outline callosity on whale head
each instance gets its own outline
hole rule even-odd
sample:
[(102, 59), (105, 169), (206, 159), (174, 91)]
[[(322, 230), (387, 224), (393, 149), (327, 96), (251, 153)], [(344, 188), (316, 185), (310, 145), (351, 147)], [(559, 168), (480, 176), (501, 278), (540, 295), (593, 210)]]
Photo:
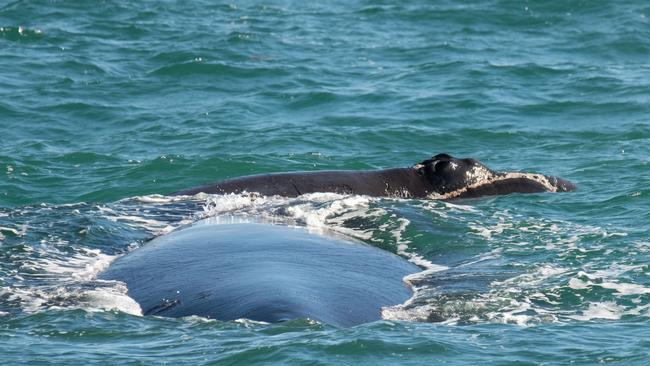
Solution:
[(439, 154), (414, 166), (419, 175), (423, 175), (431, 185), (432, 192), (429, 198), (438, 199), (470, 198), (488, 195), (499, 195), (513, 193), (529, 193), (549, 191), (554, 192), (565, 192), (574, 190), (577, 186), (566, 180), (555, 177), (532, 173), (510, 172), (495, 172), (473, 158), (456, 158), (447, 154)]

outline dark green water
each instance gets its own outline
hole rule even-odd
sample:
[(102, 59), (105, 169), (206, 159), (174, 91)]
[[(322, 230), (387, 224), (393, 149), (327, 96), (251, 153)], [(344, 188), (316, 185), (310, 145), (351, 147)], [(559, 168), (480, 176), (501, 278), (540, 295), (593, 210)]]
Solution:
[[(650, 4), (644, 1), (484, 1), (231, 2), (113, 1), (17, 1), (0, 3), (0, 355), (2, 364), (340, 364), (358, 365), (397, 364), (647, 364), (650, 354), (650, 169)], [(347, 329), (301, 320), (277, 325), (139, 316), (123, 285), (96, 280), (96, 275), (116, 257), (150, 238), (202, 217), (235, 213), (268, 216), (336, 230), (432, 267), (412, 280), (418, 291), (410, 303), (385, 310), (383, 321)], [(475, 157), (494, 169), (544, 172), (577, 182), (577, 193), (516, 195), (452, 204), (438, 202), (314, 194), (294, 199), (221, 196), (170, 199), (163, 194), (223, 178), (264, 172), (333, 169), (369, 169), (411, 165), (439, 152)]]

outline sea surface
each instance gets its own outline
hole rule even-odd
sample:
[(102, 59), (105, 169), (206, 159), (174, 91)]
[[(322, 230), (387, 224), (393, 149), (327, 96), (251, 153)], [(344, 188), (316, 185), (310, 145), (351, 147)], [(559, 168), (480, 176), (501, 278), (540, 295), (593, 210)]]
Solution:
[[(374, 365), (523, 365), (592, 364), (648, 365), (650, 352), (650, 4), (645, 0), (616, 1), (263, 1), (95, 1), (37, 0), (0, 2), (0, 364)], [(382, 320), (348, 329), (303, 319), (273, 325), (249, 321), (222, 322), (198, 317), (174, 319), (142, 315), (122, 283), (97, 280), (97, 275), (116, 258), (157, 236), (202, 218), (233, 214), (266, 217), (339, 232), (402, 256), (422, 266), (423, 272), (410, 279), (416, 292), (408, 303), (384, 309)], [(576, 193), (513, 195), (457, 202), (320, 194), (291, 198), (244, 195), (169, 197), (164, 194), (220, 179), (258, 173), (334, 169), (374, 169), (409, 166), (441, 152), (478, 159), (496, 170), (541, 172), (566, 178), (578, 184)]]

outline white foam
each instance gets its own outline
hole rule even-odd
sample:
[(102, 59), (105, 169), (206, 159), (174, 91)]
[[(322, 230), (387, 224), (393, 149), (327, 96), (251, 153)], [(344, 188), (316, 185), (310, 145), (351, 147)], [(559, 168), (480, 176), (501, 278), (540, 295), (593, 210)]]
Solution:
[(128, 199), (131, 200), (135, 200), (143, 203), (162, 204), (182, 201), (186, 201), (188, 198), (188, 196), (165, 196), (157, 194), (141, 196), (136, 196)]
[(620, 306), (613, 302), (598, 302), (594, 303), (590, 303), (588, 309), (584, 310), (581, 315), (571, 315), (568, 317), (576, 320), (587, 321), (591, 320), (596, 319), (619, 320), (624, 313), (624, 309)]
[(591, 279), (596, 279), (603, 280), (600, 276), (589, 275), (584, 272), (580, 272), (577, 277), (573, 277), (568, 281), (568, 286), (573, 289), (587, 289), (591, 287), (599, 287), (616, 291), (617, 296), (643, 295), (650, 294), (650, 288), (638, 284), (628, 283), (623, 283), (616, 281), (593, 282), (589, 280), (584, 280), (580, 277), (585, 277)]
[(127, 295), (127, 289), (122, 283), (115, 283), (114, 286), (98, 289), (85, 291), (83, 295), (84, 301), (77, 304), (80, 307), (87, 311), (99, 311), (114, 310), (133, 315), (141, 316), (143, 313), (141, 307), (137, 302)]
[(25, 235), (26, 231), (27, 231), (27, 227), (26, 225), (22, 225), (19, 229), (7, 227), (0, 227), (0, 235), (4, 230), (4, 232), (8, 232), (20, 237), (21, 236)]
[(568, 285), (571, 288), (577, 290), (585, 289), (589, 288), (589, 283), (583, 281), (577, 278), (574, 278), (574, 277), (569, 280)]
[(142, 311), (137, 303), (127, 295), (127, 290), (124, 284), (114, 281), (97, 281), (96, 276), (108, 267), (117, 256), (106, 255), (97, 249), (82, 249), (78, 252), (70, 256), (56, 250), (53, 246), (39, 249), (39, 259), (26, 262), (19, 268), (22, 273), (32, 273), (30, 277), (39, 280), (39, 284), (34, 286), (16, 286), (0, 288), (0, 295), (7, 296), (10, 301), (19, 301), (24, 312), (37, 312), (46, 309), (83, 309), (88, 311), (111, 310), (116, 310), (135, 315), (141, 315)]
[(48, 258), (41, 259), (33, 265), (50, 276), (61, 278), (67, 278), (76, 281), (88, 281), (94, 279), (96, 275), (108, 267), (108, 265), (117, 257), (104, 254), (98, 249), (87, 249), (83, 248), (77, 253), (70, 257), (66, 257), (64, 260)]
[(275, 199), (273, 197), (269, 197), (246, 193), (238, 194), (214, 195), (208, 195), (200, 193), (193, 198), (205, 198), (205, 203), (203, 207), (204, 211), (202, 217), (210, 217), (225, 213), (230, 213), (235, 211), (253, 207), (256, 205), (264, 205)]
[(191, 223), (194, 219), (191, 217), (176, 217), (176, 215), (167, 212), (171, 210), (165, 210), (164, 204), (169, 203), (177, 202), (177, 200), (170, 199), (169, 201), (161, 198), (150, 207), (141, 207), (145, 201), (156, 201), (156, 196), (135, 197), (137, 206), (134, 207), (133, 199), (125, 199), (120, 201), (111, 207), (103, 206), (96, 206), (96, 209), (101, 213), (104, 218), (114, 222), (119, 222), (135, 229), (142, 229), (156, 236), (167, 233), (182, 225)]
[(429, 316), (434, 309), (433, 307), (429, 306), (420, 306), (412, 308), (406, 308), (408, 301), (404, 304), (386, 307), (382, 307), (381, 312), (381, 318), (385, 320), (402, 321), (426, 321)]
[[(605, 264), (605, 268), (596, 268), (601, 264), (600, 260), (583, 261), (586, 255), (608, 256), (613, 250), (621, 250), (611, 245), (611, 240), (626, 237), (627, 233), (621, 230), (513, 214), (506, 210), (500, 210), (490, 213), (490, 207), (480, 211), (454, 212), (458, 208), (445, 205), (442, 211), (440, 202), (426, 202), (418, 205), (447, 222), (454, 220), (469, 227), (472, 233), (481, 239), (489, 249), (478, 255), (472, 260), (464, 261), (461, 266), (474, 268), (481, 262), (501, 264), (501, 258), (505, 257), (511, 267), (526, 271), (506, 279), (491, 282), (488, 286), (488, 291), (464, 296), (459, 302), (467, 306), (457, 312), (453, 311), (453, 295), (438, 293), (435, 281), (427, 281), (427, 271), (405, 278), (414, 283), (424, 283), (409, 303), (383, 309), (382, 316), (387, 319), (398, 320), (428, 320), (429, 314), (441, 314), (440, 318), (446, 318), (445, 323), (454, 324), (460, 319), (466, 322), (488, 322), (509, 323), (526, 326), (547, 322), (583, 321), (593, 319), (620, 319), (622, 315), (650, 316), (650, 304), (645, 304), (650, 288), (646, 283), (638, 283), (633, 279), (649, 274), (646, 263), (627, 258), (621, 260), (625, 264), (617, 263)], [(611, 295), (605, 295), (605, 301), (590, 304), (586, 295), (583, 303), (566, 308), (565, 301), (559, 295), (567, 291), (595, 291), (600, 294), (602, 289), (610, 290)], [(636, 241), (630, 256), (650, 252), (650, 244), (645, 241)], [(538, 264), (529, 260), (536, 252), (551, 256)], [(583, 271), (576, 273), (576, 257)], [(517, 258), (523, 258), (524, 262), (518, 262)], [(626, 299), (619, 303), (618, 298)]]
[(611, 289), (617, 292), (617, 294), (621, 296), (638, 295), (650, 294), (650, 288), (641, 285), (628, 283), (604, 282), (599, 285), (604, 288)]
[[(340, 223), (348, 217), (362, 215), (368, 208), (370, 203), (373, 199), (366, 196), (351, 196), (328, 193), (312, 193), (301, 196), (306, 202), (301, 204), (299, 203), (290, 204), (285, 211), (290, 214), (292, 218), (303, 222), (309, 227), (327, 227), (330, 219), (336, 216), (347, 214), (332, 223)], [(339, 231), (346, 230), (341, 226), (333, 226), (332, 229)]]
[(514, 287), (519, 289), (524, 288), (536, 288), (538, 287), (551, 278), (559, 276), (569, 272), (569, 269), (548, 264), (543, 265), (538, 267), (533, 271), (526, 273), (501, 281), (495, 281), (491, 284), (496, 287)]

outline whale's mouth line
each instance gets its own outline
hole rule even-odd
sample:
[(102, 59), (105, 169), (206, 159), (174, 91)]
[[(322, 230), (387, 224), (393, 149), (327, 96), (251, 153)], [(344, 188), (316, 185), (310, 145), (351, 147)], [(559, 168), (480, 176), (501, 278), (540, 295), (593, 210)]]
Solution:
[(558, 186), (553, 183), (549, 178), (541, 174), (532, 173), (510, 172), (503, 173), (496, 173), (493, 175), (488, 176), (477, 182), (446, 193), (431, 192), (426, 198), (433, 200), (445, 200), (457, 198), (463, 198), (468, 193), (485, 187), (492, 186), (498, 183), (505, 182), (511, 180), (522, 180), (520, 179), (530, 180), (541, 185), (547, 192), (558, 192)]

